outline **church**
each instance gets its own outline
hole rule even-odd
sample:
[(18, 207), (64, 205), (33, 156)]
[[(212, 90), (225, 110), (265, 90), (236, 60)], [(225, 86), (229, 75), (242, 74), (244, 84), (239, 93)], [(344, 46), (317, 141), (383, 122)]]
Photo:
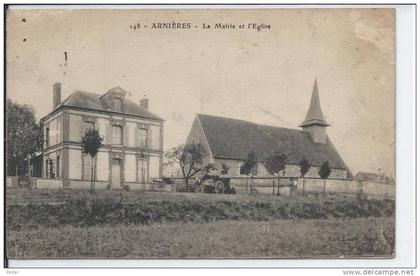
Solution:
[(220, 168), (223, 163), (229, 167), (228, 176), (240, 176), (240, 168), (252, 150), (256, 155), (258, 162), (254, 176), (259, 177), (265, 177), (270, 176), (262, 162), (276, 149), (288, 156), (285, 172), (286, 177), (300, 177), (300, 171), (299, 163), (304, 158), (309, 160), (311, 168), (305, 177), (320, 178), (318, 172), (320, 167), (324, 162), (328, 161), (332, 170), (329, 178), (342, 179), (347, 179), (352, 177), (351, 173), (327, 134), (327, 129), (330, 125), (325, 120), (321, 108), (317, 83), (315, 79), (310, 105), (305, 118), (300, 125), (301, 130), (258, 124), (247, 121), (197, 113), (185, 144), (202, 143), (206, 153), (203, 159), (203, 164), (214, 163)]

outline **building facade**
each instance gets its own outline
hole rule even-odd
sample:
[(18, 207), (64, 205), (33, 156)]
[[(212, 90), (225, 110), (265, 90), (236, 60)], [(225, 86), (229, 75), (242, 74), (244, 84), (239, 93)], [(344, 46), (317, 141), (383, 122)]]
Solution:
[[(75, 91), (61, 103), (61, 83), (55, 83), (53, 87), (53, 111), (42, 119), (44, 133), (43, 168), (42, 178), (48, 178), (62, 180), (62, 188), (85, 189), (90, 188), (91, 175), (95, 176), (95, 189), (120, 189), (126, 186), (132, 189), (144, 187), (162, 176), (163, 150), (163, 136), (164, 120), (148, 110), (148, 99), (141, 100), (139, 104), (134, 103), (126, 98), (126, 92), (120, 87), (113, 88), (102, 95), (81, 91)], [(98, 130), (99, 134), (103, 139), (103, 144), (94, 160), (87, 154), (83, 154), (81, 146), (81, 140), (86, 130), (92, 128)], [(90, 169), (93, 161), (93, 171)]]
[(309, 160), (311, 166), (305, 177), (319, 178), (319, 169), (323, 162), (328, 161), (332, 170), (329, 178), (346, 179), (351, 177), (351, 173), (331, 141), (328, 137), (326, 130), (328, 126), (321, 110), (317, 83), (315, 80), (309, 109), (303, 122), (300, 126), (302, 130), (263, 125), (245, 121), (202, 114), (198, 114), (193, 122), (186, 144), (199, 143), (204, 147), (206, 154), (203, 160), (204, 165), (214, 163), (220, 168), (223, 163), (229, 167), (228, 176), (239, 176), (241, 166), (247, 158), (248, 154), (252, 151), (257, 155), (258, 164), (254, 171), (254, 175), (258, 177), (270, 177), (264, 166), (263, 162), (275, 149), (288, 156), (285, 172), (286, 177), (301, 177), (299, 162), (304, 158)]

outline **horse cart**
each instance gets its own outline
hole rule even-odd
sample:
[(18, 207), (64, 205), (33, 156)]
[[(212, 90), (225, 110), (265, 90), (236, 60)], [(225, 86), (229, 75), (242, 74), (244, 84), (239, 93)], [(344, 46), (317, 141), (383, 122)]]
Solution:
[(197, 185), (196, 192), (201, 193), (205, 193), (226, 194), (230, 194), (235, 193), (235, 192), (234, 188), (230, 186), (230, 178), (224, 177), (223, 178), (217, 175), (205, 175), (201, 178), (197, 178), (195, 184)]

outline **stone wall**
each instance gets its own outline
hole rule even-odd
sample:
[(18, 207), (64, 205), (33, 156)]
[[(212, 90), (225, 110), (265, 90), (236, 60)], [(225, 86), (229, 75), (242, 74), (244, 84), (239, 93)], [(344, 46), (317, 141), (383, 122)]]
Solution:
[(16, 176), (7, 176), (6, 179), (6, 187), (9, 188), (14, 188), (18, 187), (18, 177)]
[[(91, 181), (83, 180), (77, 181), (79, 180), (69, 180), (71, 181), (66, 181), (67, 184), (65, 186), (66, 189), (72, 189), (79, 190), (77, 189), (83, 190), (87, 190), (91, 189)], [(94, 186), (96, 191), (97, 190), (103, 190), (107, 189), (109, 184), (108, 182), (100, 181), (95, 181)]]
[[(254, 188), (257, 194), (277, 194), (278, 190), (279, 190), (280, 195), (293, 195), (295, 192), (300, 195), (318, 194), (324, 193), (324, 180), (322, 179), (304, 178), (306, 179), (298, 178), (291, 179), (285, 178), (280, 178), (280, 188), (278, 188), (278, 180), (269, 178), (256, 178), (252, 179), (246, 178), (235, 178), (230, 180), (231, 186), (235, 188), (236, 192), (240, 194), (245, 194), (248, 190), (248, 194)], [(345, 194), (357, 196), (359, 193), (369, 198), (386, 198), (395, 199), (395, 185), (388, 184), (369, 181), (339, 180), (341, 179), (327, 179), (325, 182), (325, 189), (326, 193)]]
[(36, 178), (31, 178), (32, 187), (39, 189), (63, 189), (63, 181), (60, 179), (54, 179)]
[[(215, 162), (220, 168), (222, 163), (223, 163), (229, 166), (228, 175), (233, 176), (240, 176), (240, 167), (244, 162), (240, 160), (222, 159), (216, 159)], [(301, 177), (300, 169), (299, 165), (287, 164), (285, 171), (285, 177)], [(331, 173), (329, 178), (334, 178), (345, 179), (347, 178), (347, 174), (346, 170), (340, 169), (332, 169)], [(262, 163), (258, 163), (257, 168), (257, 177), (273, 177), (267, 171)], [(319, 167), (311, 166), (305, 177), (319, 178), (318, 170), (319, 172)]]

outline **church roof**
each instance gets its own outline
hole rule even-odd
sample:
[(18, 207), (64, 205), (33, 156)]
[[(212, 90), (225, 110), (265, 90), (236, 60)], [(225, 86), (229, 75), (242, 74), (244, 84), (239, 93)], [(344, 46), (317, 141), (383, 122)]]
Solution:
[(246, 121), (202, 114), (197, 114), (212, 154), (213, 158), (219, 158), (241, 160), (246, 160), (247, 156), (250, 151), (254, 151), (260, 161), (265, 160), (267, 156), (277, 148), (283, 153), (288, 154), (288, 162), (291, 164), (299, 164), (303, 157), (309, 160), (312, 166), (321, 166), (323, 162), (328, 161), (332, 168), (346, 169), (351, 174), (346, 165), (335, 148), (332, 142), (327, 138), (326, 144), (314, 143), (309, 133), (301, 130), (284, 128), (258, 124)]
[(304, 120), (300, 126), (302, 127), (312, 125), (330, 126), (329, 125), (325, 120), (321, 109), (320, 104), (318, 88), (317, 80), (315, 80), (309, 109)]
[[(102, 111), (110, 111), (109, 107), (106, 100), (103, 96), (98, 94), (89, 92), (81, 91), (75, 91), (65, 100), (59, 105), (61, 106), (74, 107), (79, 108), (95, 110)], [(125, 109), (123, 114), (131, 115), (157, 120), (163, 120), (163, 119), (149, 111), (143, 108), (139, 105), (127, 99), (124, 100), (125, 105)], [(107, 93), (114, 89), (121, 93), (126, 91), (119, 87), (116, 87), (107, 92)]]

